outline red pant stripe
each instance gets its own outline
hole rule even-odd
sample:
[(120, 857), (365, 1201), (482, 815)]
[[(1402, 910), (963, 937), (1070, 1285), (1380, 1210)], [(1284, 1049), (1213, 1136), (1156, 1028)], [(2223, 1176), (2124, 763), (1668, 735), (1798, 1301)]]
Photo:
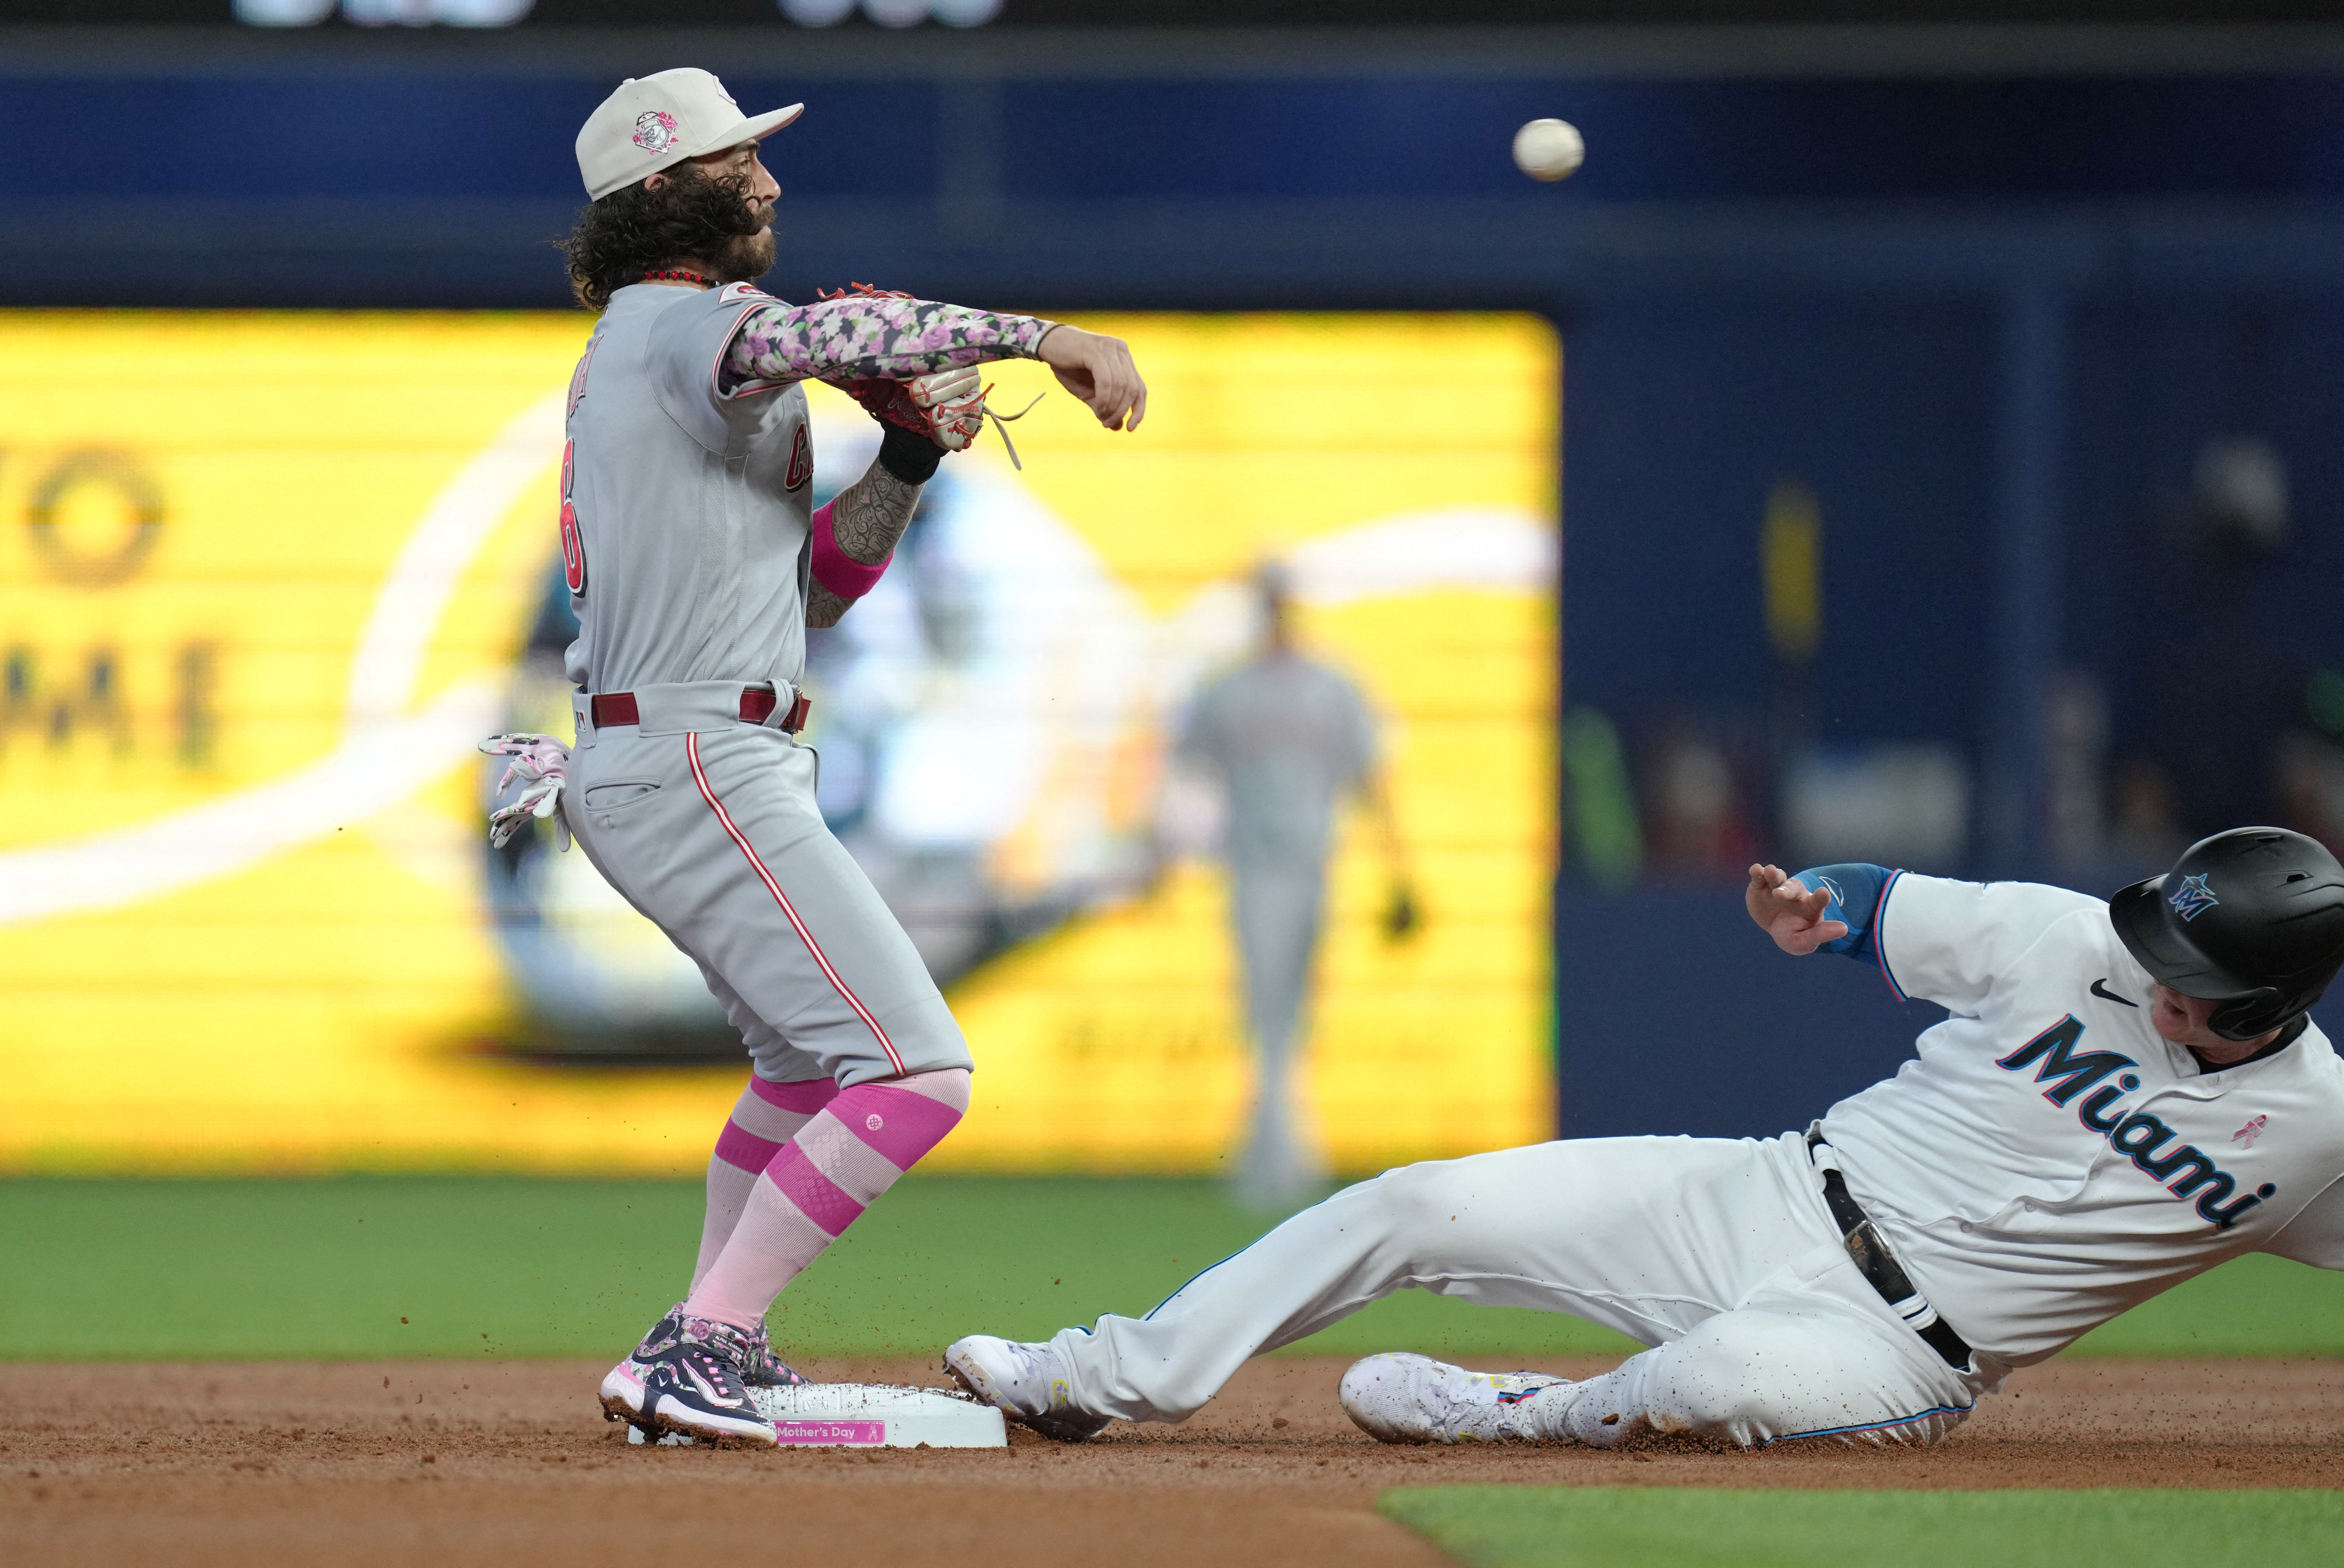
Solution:
[(698, 788), (729, 837), (743, 852), (825, 976), (874, 1035), (897, 1077), (905, 1074), (905, 1065), (881, 1024), (842, 979), (766, 866), (722, 804), (706, 776), (698, 755), (697, 732), (686, 732), (687, 757)]

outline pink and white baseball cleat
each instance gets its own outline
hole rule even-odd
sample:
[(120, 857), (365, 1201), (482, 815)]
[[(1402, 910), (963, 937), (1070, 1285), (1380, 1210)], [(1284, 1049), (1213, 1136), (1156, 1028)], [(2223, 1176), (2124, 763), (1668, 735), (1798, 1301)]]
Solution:
[(657, 1323), (631, 1354), (605, 1375), (599, 1394), (608, 1420), (629, 1422), (652, 1439), (671, 1432), (710, 1441), (771, 1444), (776, 1441), (772, 1424), (756, 1407), (751, 1390), (760, 1386), (788, 1386), (804, 1382), (803, 1376), (773, 1358), (764, 1331), (751, 1332), (723, 1322), (684, 1315), (680, 1306)]

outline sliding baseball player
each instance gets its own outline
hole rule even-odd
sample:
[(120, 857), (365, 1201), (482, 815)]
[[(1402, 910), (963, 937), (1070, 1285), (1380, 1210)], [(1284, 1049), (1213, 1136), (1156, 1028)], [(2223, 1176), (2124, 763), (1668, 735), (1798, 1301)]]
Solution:
[(2312, 839), (2254, 827), (2196, 844), (2170, 871), (2102, 900), (2038, 884), (1961, 882), (1845, 864), (1800, 873), (1751, 868), (1749, 914), (1788, 953), (1830, 950), (1877, 967), (1893, 989), (1948, 1009), (1896, 1076), (1834, 1106), (1811, 1128), (1764, 1140), (1631, 1138), (1564, 1141), (1401, 1169), (1340, 1192), (1194, 1279), (1142, 1319), (1110, 1316), (1036, 1344), (974, 1335), (948, 1349), (945, 1368), (973, 1392), (1052, 1437), (1085, 1439), (1114, 1419), (1180, 1421), (1202, 1406), (1248, 1357), (1292, 1342), (1400, 1287), (1576, 1314), (1652, 1345), (1610, 1373), (1578, 1383), (1533, 1372), (1480, 1373), (1407, 1352), (1368, 1357), (1342, 1378), (1339, 1397), (1357, 1424), (1386, 1442), (1619, 1442), (1639, 1432), (1700, 1432), (1748, 1447), (1794, 1440), (1927, 1443), (1951, 1432), (2012, 1369), (2041, 1361), (2117, 1313), (2228, 1260), (2258, 1251), (2344, 1270), (2344, 1064), (2307, 1013), (2344, 961), (2344, 868)]

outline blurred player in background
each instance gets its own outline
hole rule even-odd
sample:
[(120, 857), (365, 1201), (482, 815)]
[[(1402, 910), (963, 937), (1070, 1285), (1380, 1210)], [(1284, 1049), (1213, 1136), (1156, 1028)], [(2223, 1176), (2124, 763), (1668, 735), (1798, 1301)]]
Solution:
[[(547, 736), (500, 737), (490, 746), (526, 762), (538, 816), (553, 809), (605, 879), (694, 960), (745, 1041), (753, 1070), (710, 1160), (703, 1232), (689, 1292), (602, 1381), (604, 1410), (649, 1432), (773, 1443), (751, 1390), (803, 1381), (773, 1355), (763, 1320), (777, 1294), (956, 1123), (968, 1103), (971, 1055), (911, 941), (817, 809), (814, 753), (800, 744), (806, 627), (834, 625), (879, 578), (940, 460), (983, 429), (976, 364), (1010, 357), (1040, 358), (1111, 429), (1139, 424), (1146, 392), (1123, 343), (1055, 323), (870, 292), (794, 307), (749, 286), (773, 266), (776, 183), (761, 164), (760, 141), (796, 119), (802, 106), (745, 116), (712, 75), (685, 68), (626, 82), (589, 117), (576, 147), (590, 197), (567, 246), (574, 291), (601, 318), (570, 386), (560, 520), (567, 583), (581, 629), (564, 660), (576, 694), (574, 752)], [(881, 420), (885, 434), (870, 471), (818, 510), (812, 506), (813, 456), (803, 381), (838, 384)]]
[(1293, 1083), (1296, 1050), (1320, 929), (1333, 813), (1340, 798), (1356, 791), (1375, 816), (1391, 881), (1383, 927), (1393, 940), (1412, 934), (1418, 918), (1388, 788), (1377, 761), (1371, 717), (1357, 687), (1336, 668), (1304, 656), (1295, 646), (1288, 572), (1275, 561), (1262, 564), (1254, 578), (1262, 629), (1259, 649), (1248, 662), (1207, 684), (1198, 694), (1177, 749), (1177, 760), (1217, 778), (1226, 805), (1224, 850), (1233, 880), (1232, 927), (1243, 970), (1247, 1024), (1259, 1067), (1253, 1133), (1232, 1183), (1241, 1203), (1263, 1210), (1286, 1211), (1313, 1198), (1327, 1174), (1323, 1156), (1299, 1116)]

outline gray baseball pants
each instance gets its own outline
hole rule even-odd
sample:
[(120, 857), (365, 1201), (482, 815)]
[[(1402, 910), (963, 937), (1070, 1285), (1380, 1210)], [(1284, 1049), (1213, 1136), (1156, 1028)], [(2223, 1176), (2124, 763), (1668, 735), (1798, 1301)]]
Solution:
[(710, 989), (743, 1035), (758, 1076), (777, 1083), (830, 1078), (843, 1086), (974, 1064), (959, 1029), (912, 943), (865, 875), (824, 824), (815, 802), (816, 753), (774, 727), (791, 695), (783, 682), (774, 719), (757, 726), (738, 718), (743, 682), (700, 682), (637, 688), (640, 724), (595, 729), (582, 695), (572, 703), (578, 729), (561, 809), (578, 844), (610, 883), (699, 965)]
[(1302, 1020), (1320, 930), (1325, 882), (1323, 859), (1244, 862), (1234, 869), (1232, 914), (1242, 960), (1248, 1026), (1258, 1053), (1258, 1079), (1252, 1134), (1237, 1176), (1241, 1196), (1266, 1207), (1281, 1207), (1307, 1197), (1324, 1176), (1323, 1163), (1298, 1122), (1298, 1106), (1293, 1080)]

